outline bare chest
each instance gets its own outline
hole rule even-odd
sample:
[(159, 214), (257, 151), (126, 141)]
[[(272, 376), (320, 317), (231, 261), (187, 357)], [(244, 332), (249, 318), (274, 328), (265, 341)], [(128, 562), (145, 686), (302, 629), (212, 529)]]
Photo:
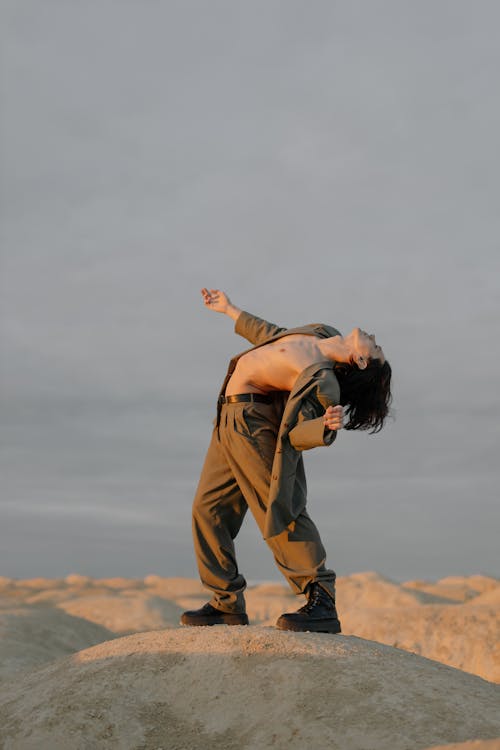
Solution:
[(292, 334), (250, 351), (243, 355), (239, 360), (226, 390), (227, 394), (249, 391), (266, 392), (273, 390), (291, 390), (298, 375), (308, 366), (324, 358), (318, 344), (317, 337), (301, 334)]

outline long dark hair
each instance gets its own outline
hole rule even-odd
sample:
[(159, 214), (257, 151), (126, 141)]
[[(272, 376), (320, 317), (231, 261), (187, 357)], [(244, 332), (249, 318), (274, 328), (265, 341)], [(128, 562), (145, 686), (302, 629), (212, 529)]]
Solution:
[(368, 363), (367, 367), (361, 371), (355, 363), (336, 363), (334, 370), (340, 385), (340, 404), (346, 407), (345, 412), (348, 417), (348, 422), (344, 425), (346, 430), (370, 430), (371, 434), (377, 433), (381, 430), (388, 415), (392, 397), (390, 389), (392, 371), (388, 362), (373, 358)]

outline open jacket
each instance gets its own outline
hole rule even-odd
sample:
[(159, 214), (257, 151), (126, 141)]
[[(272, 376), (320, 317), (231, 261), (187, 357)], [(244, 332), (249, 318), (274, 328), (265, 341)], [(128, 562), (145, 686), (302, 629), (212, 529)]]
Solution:
[[(319, 446), (329, 445), (336, 439), (336, 432), (325, 429), (323, 417), (326, 407), (340, 403), (340, 387), (334, 372), (334, 361), (325, 360), (310, 365), (299, 374), (290, 393), (283, 394), (283, 414), (278, 434), (271, 476), (271, 480), (264, 532), (264, 540), (279, 534), (304, 510), (306, 502), (306, 483), (302, 451)], [(254, 345), (232, 358), (219, 396), (224, 395), (226, 387), (240, 357), (252, 349), (288, 335), (300, 333), (325, 338), (339, 335), (339, 330), (324, 324), (314, 324), (288, 329), (277, 326), (247, 312), (243, 311), (236, 320), (235, 331)]]

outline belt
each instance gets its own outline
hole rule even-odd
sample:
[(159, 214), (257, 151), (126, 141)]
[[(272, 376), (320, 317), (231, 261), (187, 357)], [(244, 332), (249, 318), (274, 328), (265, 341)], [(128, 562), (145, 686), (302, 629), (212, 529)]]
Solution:
[(241, 394), (237, 394), (226, 396), (221, 396), (219, 399), (219, 404), (231, 403), (246, 402), (256, 402), (270, 404), (273, 402), (271, 396), (262, 394), (254, 393), (243, 393)]

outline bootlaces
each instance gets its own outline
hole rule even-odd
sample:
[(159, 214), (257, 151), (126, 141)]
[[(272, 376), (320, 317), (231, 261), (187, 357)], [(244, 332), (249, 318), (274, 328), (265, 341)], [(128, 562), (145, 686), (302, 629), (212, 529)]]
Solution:
[(317, 605), (321, 603), (322, 592), (319, 587), (314, 587), (314, 588), (306, 604), (297, 611), (307, 614), (311, 614), (310, 613)]

